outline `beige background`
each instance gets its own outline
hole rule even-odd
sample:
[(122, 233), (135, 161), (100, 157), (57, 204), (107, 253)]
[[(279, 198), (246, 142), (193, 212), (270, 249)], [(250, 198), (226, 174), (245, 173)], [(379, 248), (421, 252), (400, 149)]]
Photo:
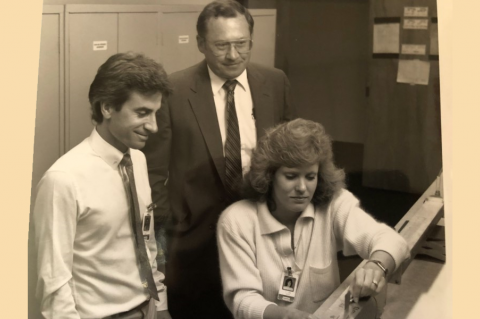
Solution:
[(36, 102), (36, 95), (41, 17), (41, 0), (29, 1), (3, 1), (0, 6), (2, 14), (0, 21), (0, 39), (1, 49), (0, 76), (1, 116), (0, 134), (2, 153), (0, 176), (1, 209), (0, 218), (1, 265), (0, 290), (0, 318), (27, 318), (27, 248), (30, 193), (30, 185), (32, 169), (33, 138), (34, 132), (34, 114)]
[[(477, 257), (478, 253), (480, 211), (478, 207), (480, 167), (480, 148), (479, 101), (480, 47), (478, 40), (480, 2), (476, 0), (454, 0), (438, 0), (440, 27), (441, 84), (443, 139), (447, 226), (449, 266), (455, 270), (452, 284), (454, 293), (453, 306), (453, 317), (458, 318), (477, 313), (479, 261)], [(2, 318), (27, 318), (27, 248), (30, 187), (32, 163), (33, 141), (41, 15), (41, 0), (35, 0), (2, 2), (1, 7), (3, 14), (0, 20), (1, 61), (0, 84), (2, 106), (0, 132), (2, 151), (0, 187), (2, 207), (0, 222), (0, 238), (1, 244), (0, 312)]]

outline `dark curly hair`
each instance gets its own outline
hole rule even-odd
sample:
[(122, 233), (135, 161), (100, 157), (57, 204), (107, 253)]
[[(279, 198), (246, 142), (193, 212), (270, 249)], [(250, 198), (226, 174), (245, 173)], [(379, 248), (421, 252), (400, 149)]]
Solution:
[(129, 99), (132, 92), (136, 92), (140, 94), (149, 96), (158, 93), (162, 93), (162, 98), (166, 98), (172, 91), (171, 86), (166, 73), (162, 65), (150, 58), (138, 53), (128, 52), (113, 55), (103, 64), (99, 68), (89, 91), (89, 99), (91, 106), (91, 118), (98, 124), (103, 123), (103, 116), (101, 112), (101, 104), (105, 103), (113, 106), (119, 112), (123, 104)]
[(207, 31), (207, 23), (209, 19), (214, 18), (222, 17), (227, 18), (234, 18), (240, 15), (244, 15), (249, 25), (249, 30), (251, 35), (253, 33), (254, 23), (253, 18), (248, 10), (241, 4), (233, 0), (225, 0), (223, 1), (214, 1), (205, 6), (198, 18), (196, 27), (198, 36), (202, 38), (205, 38)]
[(272, 196), (273, 179), (276, 172), (280, 167), (296, 167), (319, 163), (319, 168), (316, 189), (312, 199), (314, 205), (323, 206), (329, 203), (336, 192), (345, 187), (345, 174), (343, 170), (337, 168), (334, 164), (330, 137), (326, 133), (324, 127), (318, 123), (303, 119), (296, 119), (289, 122), (281, 124), (267, 131), (265, 135), (258, 141), (252, 155), (250, 171), (246, 174), (243, 191), (244, 197), (255, 201), (267, 202), (270, 211), (277, 209)]

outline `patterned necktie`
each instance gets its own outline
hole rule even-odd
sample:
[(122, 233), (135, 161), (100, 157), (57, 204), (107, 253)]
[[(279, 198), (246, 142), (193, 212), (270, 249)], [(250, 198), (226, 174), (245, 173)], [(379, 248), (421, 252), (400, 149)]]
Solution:
[(235, 80), (227, 80), (223, 86), (227, 94), (226, 112), (227, 132), (225, 147), (225, 177), (227, 194), (232, 201), (238, 198), (238, 187), (240, 184), (242, 175), (241, 156), (241, 148), (239, 128), (234, 99), (234, 91), (238, 82)]
[(143, 285), (148, 291), (151, 297), (159, 301), (159, 299), (155, 283), (153, 278), (152, 271), (146, 250), (145, 241), (143, 237), (142, 226), (142, 222), (140, 214), (139, 206), (135, 183), (132, 161), (131, 162), (130, 154), (126, 153), (120, 163), (125, 169), (128, 179), (124, 178), (124, 181), (129, 192), (130, 206), (130, 215), (132, 223), (133, 232), (135, 237), (137, 259), (140, 265), (140, 273)]

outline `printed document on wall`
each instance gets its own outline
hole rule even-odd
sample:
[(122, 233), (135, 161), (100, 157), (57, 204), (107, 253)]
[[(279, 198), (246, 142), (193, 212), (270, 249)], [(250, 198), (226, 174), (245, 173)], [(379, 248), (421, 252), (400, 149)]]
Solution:
[(379, 24), (374, 24), (373, 53), (399, 53), (400, 25), (399, 23), (383, 23)]
[(413, 84), (428, 85), (429, 80), (430, 62), (416, 59), (414, 60), (399, 60), (397, 79), (397, 82), (402, 83)]
[(421, 30), (427, 30), (428, 28), (428, 19), (404, 19), (404, 29)]
[(428, 7), (405, 7), (404, 10), (404, 16), (407, 17), (428, 17)]

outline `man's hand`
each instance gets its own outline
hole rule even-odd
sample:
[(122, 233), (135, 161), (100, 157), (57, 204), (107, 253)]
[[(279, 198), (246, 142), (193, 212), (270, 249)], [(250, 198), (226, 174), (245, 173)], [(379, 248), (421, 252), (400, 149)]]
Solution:
[(169, 310), (164, 310), (160, 311), (157, 311), (157, 319), (172, 319), (168, 311)]

